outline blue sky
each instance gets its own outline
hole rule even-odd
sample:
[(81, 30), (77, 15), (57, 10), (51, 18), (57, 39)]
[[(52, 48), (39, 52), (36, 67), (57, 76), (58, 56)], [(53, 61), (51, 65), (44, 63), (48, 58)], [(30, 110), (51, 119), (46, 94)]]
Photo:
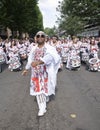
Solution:
[(55, 23), (57, 19), (57, 16), (59, 16), (59, 14), (56, 10), (56, 8), (58, 5), (58, 1), (63, 1), (61, 0), (39, 0), (39, 7), (42, 13), (43, 17), (43, 21), (44, 27), (50, 27), (50, 28), (54, 27), (55, 24), (57, 27), (57, 24)]

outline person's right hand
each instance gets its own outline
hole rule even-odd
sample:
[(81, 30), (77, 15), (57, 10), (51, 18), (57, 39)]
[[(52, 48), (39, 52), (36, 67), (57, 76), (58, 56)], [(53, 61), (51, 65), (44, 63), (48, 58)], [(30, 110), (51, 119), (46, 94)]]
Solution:
[(26, 76), (28, 72), (28, 70), (24, 70), (22, 73), (23, 76)]

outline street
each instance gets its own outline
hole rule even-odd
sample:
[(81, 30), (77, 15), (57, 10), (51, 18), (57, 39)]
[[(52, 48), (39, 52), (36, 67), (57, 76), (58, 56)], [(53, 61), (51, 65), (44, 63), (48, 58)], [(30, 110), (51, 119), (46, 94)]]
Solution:
[(84, 65), (82, 65), (80, 70), (78, 71), (70, 71), (65, 68), (65, 65), (61, 72), (58, 72), (57, 87), (56, 95), (55, 96), (55, 100), (53, 100), (47, 104), (47, 113), (42, 117), (37, 117), (38, 109), (37, 104), (33, 97), (29, 95), (30, 79), (30, 71), (29, 73), (26, 77), (21, 75), (22, 71), (16, 72), (10, 72), (6, 67), (4, 68), (2, 73), (0, 73), (0, 130), (100, 130), (100, 72), (90, 72), (86, 70)]

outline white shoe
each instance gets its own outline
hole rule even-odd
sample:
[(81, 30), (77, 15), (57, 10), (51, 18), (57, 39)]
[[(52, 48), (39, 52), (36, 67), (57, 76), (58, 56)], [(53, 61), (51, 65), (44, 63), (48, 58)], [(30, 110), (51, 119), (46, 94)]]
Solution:
[(14, 69), (11, 69), (11, 73), (13, 70)]
[(43, 110), (39, 110), (38, 115), (39, 116), (43, 116), (46, 112), (46, 108), (43, 112)]

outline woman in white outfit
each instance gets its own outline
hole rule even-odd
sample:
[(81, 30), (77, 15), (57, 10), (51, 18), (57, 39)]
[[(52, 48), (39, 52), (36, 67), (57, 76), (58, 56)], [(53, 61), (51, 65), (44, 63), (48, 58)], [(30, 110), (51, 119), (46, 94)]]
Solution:
[(78, 38), (73, 36), (73, 37), (72, 41), (70, 41), (68, 46), (69, 46), (68, 60), (67, 61), (66, 68), (70, 70), (71, 70), (71, 65), (70, 64), (71, 58), (73, 53), (71, 52), (75, 51), (78, 56), (80, 53), (80, 45), (81, 45), (79, 41), (78, 42)]

